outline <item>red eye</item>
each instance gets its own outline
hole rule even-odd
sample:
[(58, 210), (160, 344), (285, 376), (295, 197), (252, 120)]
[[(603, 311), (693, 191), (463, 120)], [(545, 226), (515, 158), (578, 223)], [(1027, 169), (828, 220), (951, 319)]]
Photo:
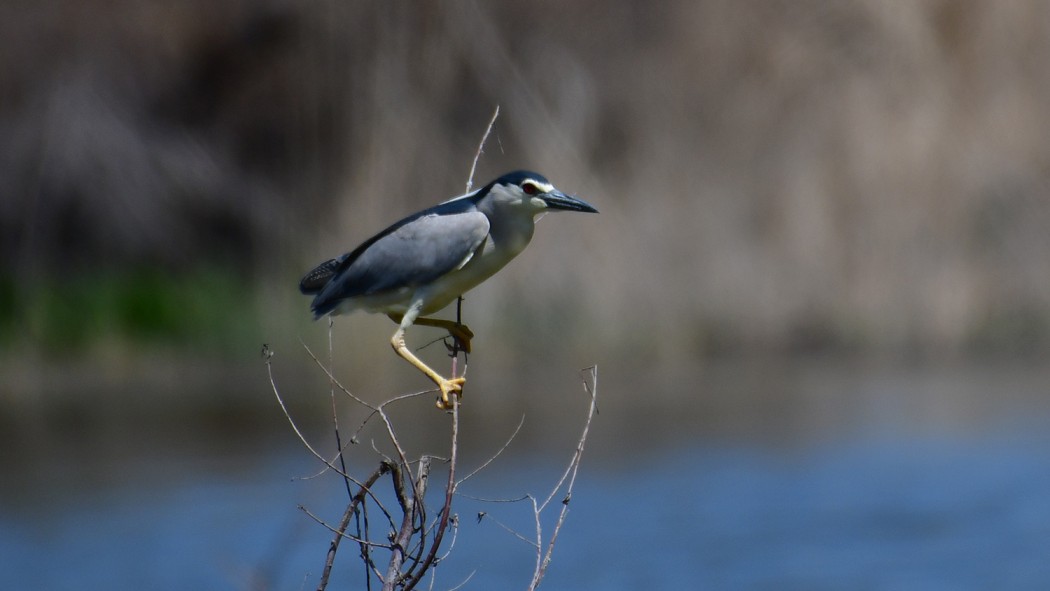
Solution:
[(529, 195), (534, 195), (539, 192), (538, 187), (534, 184), (529, 182), (525, 182), (522, 186), (524, 192)]

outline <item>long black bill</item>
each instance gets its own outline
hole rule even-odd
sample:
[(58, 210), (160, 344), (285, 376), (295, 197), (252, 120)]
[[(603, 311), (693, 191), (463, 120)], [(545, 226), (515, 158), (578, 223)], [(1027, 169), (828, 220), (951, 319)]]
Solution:
[(542, 198), (550, 209), (585, 212), (598, 213), (597, 209), (582, 200), (572, 196), (567, 195), (557, 190), (554, 190), (543, 195)]

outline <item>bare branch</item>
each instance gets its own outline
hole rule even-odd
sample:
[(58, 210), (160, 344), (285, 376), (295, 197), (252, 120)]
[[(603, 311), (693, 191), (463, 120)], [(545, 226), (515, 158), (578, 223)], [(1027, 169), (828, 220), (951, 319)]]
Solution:
[[(350, 537), (360, 545), (364, 554), (368, 556), (367, 547), (373, 544), (366, 540), (351, 536), (345, 533), (350, 521), (351, 516), (356, 512), (358, 506), (363, 503), (367, 493), (380, 476), (389, 469), (389, 465), (383, 462), (369, 477), (361, 486), (357, 494), (353, 496), (335, 533), (337, 534), (330, 544), (323, 572), (318, 587), (318, 591), (325, 591), (337, 551), (342, 537)], [(302, 507), (300, 508), (328, 528), (327, 524), (313, 516), (309, 511)]]
[(541, 547), (543, 542), (541, 517), (543, 511), (537, 507), (537, 502), (535, 498), (530, 496), (529, 499), (532, 503), (535, 526), (535, 533), (536, 537), (534, 545), (536, 549), (536, 564), (532, 580), (529, 587), (530, 591), (538, 584), (537, 577), (542, 569), (542, 554)]
[(336, 379), (330, 368), (324, 365), (312, 351), (308, 345), (300, 339), (300, 342), (311, 358), (325, 373), (329, 379), (331, 384), (333, 384), (353, 400), (361, 405), (374, 411), (379, 409), (353, 394)]
[[(273, 374), (270, 355), (265, 362), (271, 387), (282, 411), (296, 435), (310, 453), (325, 465), (329, 469), (335, 472), (344, 478), (348, 479), (359, 487), (363, 487), (363, 483), (353, 477), (336, 466), (329, 460), (314, 448), (304, 436), (291, 416), (280, 393)], [(369, 490), (369, 494), (388, 516), (390, 515), (383, 506), (381, 500), (376, 497)]]
[(464, 482), (476, 474), (484, 469), (495, 460), (497, 459), (516, 437), (523, 425), (525, 418), (523, 414), (516, 428), (501, 448), (492, 456), (474, 470), (455, 483), (458, 488)]
[[(539, 551), (540, 547), (539, 543), (537, 541), (528, 539), (522, 534), (508, 526), (498, 519), (488, 514), (479, 514), (478, 520), (479, 522), (483, 519), (494, 522), (498, 526), (527, 544)], [(535, 500), (531, 495), (528, 495), (524, 498)]]
[[(587, 417), (578, 443), (567, 473), (571, 472), (559, 516), (547, 545), (542, 561), (538, 563), (528, 590), (533, 591), (541, 582), (550, 563), (557, 538), (565, 521), (575, 482), (588, 434), (591, 422), (597, 410), (597, 366), (589, 368), (590, 376), (590, 384), (585, 380), (583, 384), (584, 389), (591, 399)], [(541, 507), (537, 509), (537, 530), (539, 533), (539, 514), (555, 495), (565, 479), (564, 475)]]
[(492, 117), (479, 143), (478, 148), (473, 160), (466, 185), (466, 193), (470, 192), (472, 188), (474, 176), (477, 164), (483, 151), (485, 145), (497, 119), (498, 118), (500, 109), (497, 103)]
[[(342, 453), (344, 448), (341, 438), (335, 394), (335, 389), (334, 380), (330, 380), (330, 397), (333, 428), (338, 452), (337, 456), (343, 476), (344, 483), (348, 496), (352, 496), (351, 487), (351, 481), (347, 475), (345, 458)], [(334, 364), (333, 331), (334, 321), (330, 315), (328, 318), (328, 343), (329, 361), (328, 366), (332, 368)]]
[(457, 591), (465, 586), (473, 577), (476, 573), (476, 570), (473, 570), (464, 580), (452, 588), (448, 591)]
[[(399, 490), (399, 500), (402, 504), (404, 514), (401, 528), (394, 539), (391, 556), (383, 586), (383, 591), (392, 591), (402, 580), (401, 566), (406, 555), (406, 549), (409, 545), (414, 529), (415, 518), (424, 499), (430, 464), (425, 457), (419, 464), (419, 475), (413, 486), (414, 492), (411, 499), (405, 492), (402, 484), (396, 484)], [(396, 481), (400, 483), (401, 477)]]
[[(291, 416), (287, 408), (276, 384), (273, 374), (270, 360), (268, 359), (266, 363), (268, 375), (272, 390), (276, 398), (283, 413), (297, 436), (310, 453), (332, 470), (347, 478), (353, 478), (344, 473), (316, 450), (304, 436)], [(354, 483), (360, 485), (356, 480)]]
[(518, 503), (530, 499), (532, 495), (526, 494), (518, 498), (504, 499), (494, 499), (469, 495), (457, 492), (457, 495), (465, 498), (481, 502), (490, 503)]
[(435, 564), (437, 564), (446, 559), (451, 553), (454, 550), (456, 542), (458, 538), (459, 526), (459, 522), (458, 515), (454, 514), (450, 519), (450, 528), (452, 531), (452, 538), (449, 544), (448, 550), (441, 556), (436, 559)]
[(459, 409), (459, 396), (453, 396), (449, 399), (453, 401), (451, 413), (452, 414), (451, 443), (448, 480), (446, 485), (445, 500), (442, 509), (439, 526), (436, 532), (429, 552), (422, 564), (420, 569), (405, 586), (404, 591), (410, 591), (414, 588), (433, 562), (448, 525), (452, 502), (456, 488), (455, 473), (458, 451)]
[[(339, 530), (339, 527), (331, 525), (311, 511), (304, 505), (298, 505), (297, 508), (317, 523), (331, 532), (336, 534), (338, 538), (346, 539), (361, 544), (365, 544), (369, 546), (387, 549), (393, 548), (390, 544), (385, 544), (371, 541)], [(326, 566), (335, 560), (330, 547), (329, 561), (326, 561)]]
[[(395, 397), (384, 402), (378, 406), (370, 404), (352, 393), (336, 379), (334, 375), (328, 367), (324, 366), (307, 345), (300, 340), (309, 355), (330, 379), (330, 383), (334, 385), (356, 402), (372, 410), (373, 414), (366, 418), (365, 423), (374, 415), (379, 415), (387, 429), (387, 433), (390, 440), (399, 454), (399, 459), (407, 470), (409, 464), (406, 455), (397, 438), (392, 424), (384, 409), (390, 404), (436, 391), (432, 389), (411, 393)], [(329, 467), (345, 477), (346, 474), (319, 456)]]
[(596, 398), (597, 366), (586, 369), (591, 373), (592, 386), (589, 386), (586, 380), (583, 384), (584, 389), (591, 398), (591, 402), (587, 418), (585, 422), (584, 429), (578, 442), (576, 450), (565, 471), (552, 491), (539, 508), (542, 512), (562, 486), (566, 479), (571, 473), (571, 478), (569, 486), (569, 494), (571, 495), (572, 486), (582, 457), (583, 448), (586, 441), (591, 421), (597, 409)]

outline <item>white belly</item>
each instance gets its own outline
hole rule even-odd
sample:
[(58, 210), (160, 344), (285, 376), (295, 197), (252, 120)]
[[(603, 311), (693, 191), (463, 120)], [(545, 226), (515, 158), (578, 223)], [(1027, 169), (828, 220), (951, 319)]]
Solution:
[(517, 249), (505, 248), (498, 250), (487, 240), (480, 253), (475, 254), (468, 263), (461, 268), (445, 275), (425, 287), (418, 289), (415, 295), (425, 300), (421, 313), (425, 316), (437, 312), (452, 302), (460, 295), (472, 289), (499, 271), (523, 249), (524, 245)]

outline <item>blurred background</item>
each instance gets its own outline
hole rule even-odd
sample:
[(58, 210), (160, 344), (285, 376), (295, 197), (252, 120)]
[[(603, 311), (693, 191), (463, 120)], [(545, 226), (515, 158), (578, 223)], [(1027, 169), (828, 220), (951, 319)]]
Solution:
[[(510, 169), (531, 168), (598, 207), (600, 216), (548, 215), (529, 249), (494, 279), (466, 295), (463, 318), (476, 332), (463, 413), (464, 465), (480, 464), (526, 419), (513, 446), (464, 493), (508, 498), (548, 490), (568, 460), (586, 412), (581, 369), (598, 365), (600, 402), (577, 492), (545, 589), (1045, 589), (1050, 581), (1050, 197), (1050, 4), (1041, 2), (879, 1), (526, 2), (48, 1), (7, 0), (0, 7), (0, 584), (7, 588), (289, 589), (315, 586), (331, 534), (295, 509), (300, 503), (336, 522), (346, 501), (338, 480), (298, 479), (318, 471), (277, 406), (260, 351), (270, 349), (274, 377), (293, 414), (320, 449), (334, 450), (329, 385), (304, 343), (354, 392), (373, 402), (430, 386), (389, 350), (390, 320), (357, 314), (334, 322), (313, 322), (296, 285), (301, 274), (411, 212), (463, 192), (475, 150), (496, 105), (501, 114), (478, 165), (475, 187)], [(533, 560), (530, 548), (491, 523), (475, 524), (465, 498), (457, 548), (439, 571), (438, 587), (450, 588), (474, 571), (467, 588), (525, 588)], [(424, 397), (404, 404), (398, 414), (414, 453), (443, 453), (447, 419)], [(332, 584), (363, 588), (356, 550), (345, 548)], [(486, 507), (511, 526), (532, 527), (527, 507)], [(341, 425), (357, 425), (361, 411), (339, 400)], [(370, 473), (371, 450), (355, 450), (351, 464)], [(439, 343), (420, 353), (434, 365), (446, 363)], [(424, 346), (437, 334), (417, 328), (409, 339)]]

